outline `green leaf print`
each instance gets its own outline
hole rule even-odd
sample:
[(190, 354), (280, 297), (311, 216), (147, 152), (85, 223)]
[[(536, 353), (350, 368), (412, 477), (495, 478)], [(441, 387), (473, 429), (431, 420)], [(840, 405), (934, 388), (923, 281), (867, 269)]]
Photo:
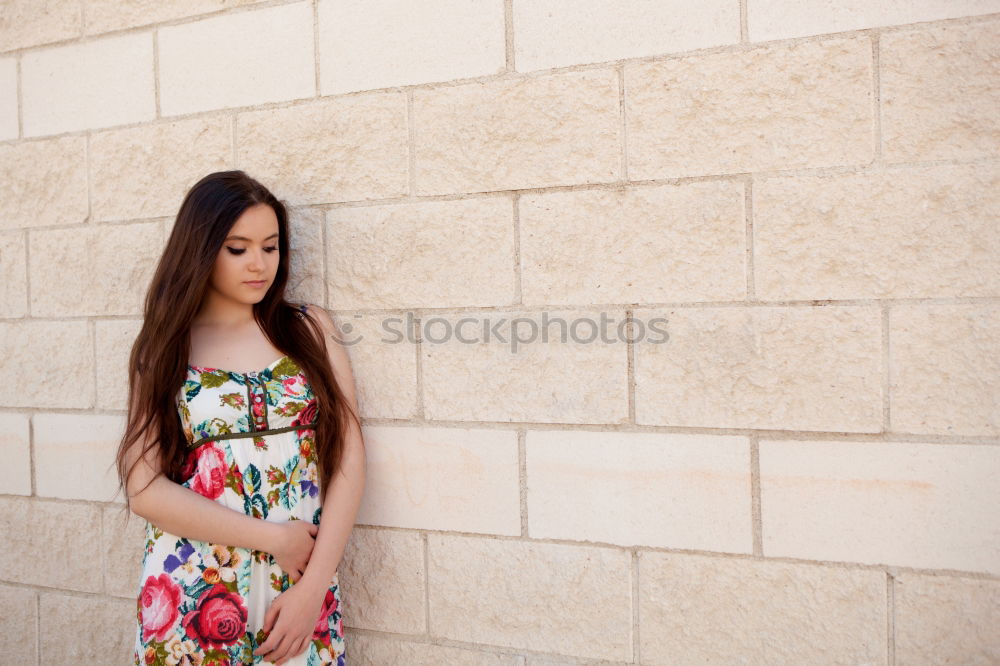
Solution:
[(205, 388), (216, 388), (223, 385), (227, 381), (229, 373), (226, 371), (200, 372), (199, 383)]
[(269, 509), (269, 507), (263, 496), (259, 494), (255, 494), (250, 497), (250, 502), (252, 510), (252, 514), (254, 517), (266, 519)]
[(286, 509), (292, 509), (298, 502), (300, 498), (300, 487), (299, 483), (301, 472), (299, 465), (299, 456), (295, 455), (287, 460), (282, 469), (272, 465), (267, 469), (268, 480), (277, 487), (267, 493), (268, 505), (273, 506), (278, 504)]
[(259, 470), (251, 462), (247, 467), (244, 473), (244, 479), (248, 494), (256, 493), (260, 490), (261, 482), (261, 475)]
[(299, 366), (289, 357), (285, 356), (274, 368), (272, 372), (272, 376), (277, 377), (295, 376), (300, 370)]

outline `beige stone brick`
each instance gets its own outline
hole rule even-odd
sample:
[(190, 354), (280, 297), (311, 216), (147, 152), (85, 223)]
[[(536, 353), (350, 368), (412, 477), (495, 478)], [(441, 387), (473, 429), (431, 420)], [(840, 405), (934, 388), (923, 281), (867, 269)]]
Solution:
[(4, 463), (0, 467), (0, 494), (9, 495), (32, 495), (30, 439), (29, 430), (29, 414), (8, 413), (0, 413), (0, 459)]
[[(617, 549), (437, 534), (428, 534), (430, 636), (621, 662), (630, 659), (632, 616), (630, 606), (629, 552)], [(595, 621), (595, 609), (599, 609), (599, 621)]]
[(3, 610), (4, 620), (0, 624), (0, 654), (4, 655), (5, 662), (13, 664), (37, 664), (38, 617), (36, 592), (31, 589), (0, 585), (0, 606)]
[(142, 563), (145, 545), (147, 520), (129, 512), (122, 506), (105, 506), (102, 510), (102, 539), (104, 551), (103, 566), (103, 590), (109, 595), (134, 599), (138, 597), (141, 584)]
[(353, 95), (286, 107), (238, 113), (236, 136), (239, 167), (264, 183), (283, 201), (291, 205), (399, 197), (407, 194), (408, 162), (406, 94), (393, 92)]
[(450, 666), (524, 666), (524, 657), (516, 655), (492, 653), (463, 648), (442, 646), (416, 640), (410, 641), (399, 637), (374, 634), (357, 634), (346, 639), (347, 649), (346, 655), (352, 665), (363, 666), (382, 666), (390, 664), (406, 664), (406, 666), (437, 666), (443, 664)]
[(41, 638), (41, 664), (129, 664), (136, 628), (136, 602), (132, 601), (90, 596), (84, 597), (51, 592), (42, 592), (39, 597), (40, 625), (46, 628)]
[(184, 114), (229, 107), (239, 107), (312, 97), (316, 95), (312, 2), (303, 1), (237, 12), (229, 12), (192, 22), (162, 27), (157, 30), (160, 109), (164, 116)]
[(96, 345), (96, 382), (99, 387), (96, 406), (100, 409), (113, 410), (126, 410), (128, 399), (128, 364), (133, 344), (141, 329), (142, 319), (114, 319), (112, 320), (98, 320), (94, 322)]
[(114, 220), (176, 215), (187, 191), (206, 174), (231, 168), (232, 158), (232, 135), (230, 118), (220, 116), (212, 118), (198, 118), (95, 133), (90, 137), (89, 154), (92, 220)]
[(759, 443), (761, 512), (764, 555), (771, 556), (1000, 573), (1000, 486), (995, 482), (1000, 470), (1000, 447), (984, 445), (890, 442), (764, 440)]
[(617, 73), (611, 68), (484, 81), (413, 92), (413, 121), (416, 195), (503, 190), (610, 182), (621, 179), (620, 110)]
[(0, 51), (6, 51), (49, 43), (78, 37), (82, 31), (83, 18), (79, 0), (47, 0), (44, 5), (44, 10), (40, 11), (38, 0), (5, 0), (3, 4), (3, 19), (0, 23)]
[(756, 296), (765, 300), (1000, 296), (1000, 229), (995, 221), (1000, 213), (1000, 164), (892, 168), (886, 172), (762, 179), (754, 182), (754, 280)]
[(575, 190), (522, 195), (519, 202), (520, 243), (523, 303), (617, 303), (743, 300), (746, 296), (746, 227), (743, 184), (737, 181), (712, 181), (619, 190)]
[(0, 534), (5, 535), (0, 541), (0, 561), (5, 562), (0, 574), (0, 580), (74, 591), (99, 593), (102, 587), (100, 574), (102, 557), (100, 529), (100, 507), (92, 504), (22, 498), (0, 497)]
[(56, 225), (65, 225), (86, 222), (88, 215), (88, 200), (86, 158), (86, 138), (82, 136), (67, 136), (57, 138), (0, 144), (0, 203), (4, 212), (0, 219), (0, 229), (12, 229)]
[(666, 178), (775, 169), (792, 169), (869, 163), (873, 157), (874, 117), (872, 99), (873, 82), (871, 41), (866, 35), (763, 46), (744, 51), (709, 54), (625, 64), (625, 89), (628, 174), (630, 179)]
[(518, 72), (671, 53), (740, 42), (740, 7), (724, 0), (710, 0), (698, 3), (677, 2), (611, 3), (600, 0), (578, 0), (571, 2), (556, 0), (529, 0), (519, 2), (513, 14), (515, 41), (515, 61)]
[(338, 577), (342, 587), (343, 619), (345, 625), (364, 629), (423, 634), (426, 622), (425, 607), (426, 572), (424, 566), (424, 548), (421, 535), (415, 532), (371, 529), (364, 527), (355, 527), (345, 550), (342, 561), (338, 568)]
[[(912, 30), (892, 31), (880, 35), (879, 49), (883, 156), (887, 162), (946, 159), (971, 159), (1000, 155), (1000, 120), (996, 111), (1000, 104), (1000, 88), (996, 71), (1000, 56), (1000, 19), (985, 22), (921, 26)], [(1000, 11), (1000, 2), (994, 1), (979, 6), (994, 5), (993, 11)]]
[(106, 502), (124, 500), (123, 494), (115, 495), (118, 483), (114, 460), (124, 425), (123, 417), (99, 414), (38, 413), (32, 416), (34, 438), (36, 490), (38, 496)]
[(718, 557), (639, 551), (639, 651), (642, 664), (744, 663), (749, 664), (886, 664), (887, 601), (885, 573), (878, 571), (778, 562), (758, 559)]
[(1000, 663), (1000, 600), (1000, 581), (932, 575), (905, 572), (898, 575), (894, 582), (894, 605), (895, 663), (901, 666), (910, 666), (928, 664), (961, 664), (971, 666), (984, 666)]
[(15, 139), (19, 134), (19, 117), (17, 85), (17, 57), (2, 57), (0, 61), (0, 140)]
[(107, 127), (149, 121), (156, 116), (153, 57), (153, 36), (148, 32), (123, 34), (27, 52), (21, 55), (21, 93), (23, 134), (27, 137)]
[(995, 436), (1000, 434), (1000, 357), (1000, 305), (989, 303), (976, 304), (896, 304), (889, 310), (890, 388), (890, 422), (892, 431), (928, 434), (975, 436)]
[(310, 303), (325, 306), (326, 296), (324, 257), (323, 227), (325, 213), (322, 209), (307, 207), (292, 207), (288, 209), (289, 222), (289, 233), (291, 240), (289, 279), (286, 292), (286, 298), (294, 302)]
[(746, 437), (671, 434), (570, 431), (529, 431), (525, 439), (528, 525), (531, 538), (574, 539), (609, 543), (748, 553), (753, 551), (749, 444)]
[(673, 426), (879, 432), (882, 428), (882, 363), (880, 314), (877, 308), (856, 306), (814, 307), (778, 306), (774, 307), (714, 307), (635, 311), (635, 319), (652, 332), (632, 334), (643, 339), (635, 344), (635, 383), (636, 423)]
[(0, 317), (9, 318), (20, 318), (27, 314), (28, 305), (26, 240), (25, 233), (21, 231), (16, 230), (7, 232), (0, 232)]
[(413, 338), (407, 336), (407, 314), (388, 313), (382, 314), (330, 313), (342, 334), (340, 342), (348, 351), (355, 380), (360, 413), (363, 417), (411, 419), (417, 417), (417, 389), (416, 350)]
[(357, 521), (365, 524), (424, 529), (499, 534), (517, 536), (521, 534), (519, 491), (518, 449), (516, 432), (500, 430), (415, 427), (365, 426), (367, 480)]
[(7, 391), (0, 395), (0, 404), (4, 407), (93, 408), (95, 399), (93, 345), (88, 323), (82, 320), (70, 321), (28, 320), (12, 322), (0, 322), (0, 348), (11, 353), (0, 354), (0, 373), (9, 386), (31, 386), (31, 391)]
[(505, 195), (467, 199), (331, 209), (326, 214), (327, 257), (331, 299), (340, 308), (454, 307), (508, 305), (515, 301), (516, 262), (514, 244), (513, 205)]
[(321, 0), (317, 3), (318, 24), (320, 87), (323, 95), (500, 74), (506, 70), (504, 4), (500, 2), (471, 3), (460, 0), (441, 0), (431, 3), (410, 3), (404, 12), (392, 1), (352, 3)]
[(255, 4), (262, 0), (172, 0), (168, 2), (159, 2), (148, 0), (84, 0), (86, 19), (85, 33), (92, 34), (174, 20)]
[(909, 2), (902, 0), (872, 3), (865, 0), (839, 0), (835, 2), (803, 2), (799, 0), (747, 0), (748, 31), (751, 42), (838, 32), (962, 17), (1000, 11), (1000, 3), (995, 0), (924, 0), (920, 2)]
[(477, 421), (531, 421), (563, 423), (623, 423), (627, 418), (627, 347), (624, 333), (618, 334), (625, 321), (624, 310), (538, 312), (484, 311), (422, 318), (422, 365), (425, 413), (426, 418)]
[(90, 225), (78, 228), (33, 230), (29, 232), (29, 273), (32, 315), (44, 317), (73, 316), (129, 315), (142, 314), (145, 295), (164, 246), (162, 227), (157, 221), (122, 225)]

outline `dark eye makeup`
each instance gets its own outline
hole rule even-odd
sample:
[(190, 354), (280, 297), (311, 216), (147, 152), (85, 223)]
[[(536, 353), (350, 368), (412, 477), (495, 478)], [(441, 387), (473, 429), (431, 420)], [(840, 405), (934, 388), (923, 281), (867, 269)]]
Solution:
[[(240, 255), (245, 252), (245, 248), (232, 248), (227, 246), (226, 248), (231, 254), (236, 255)], [(270, 253), (275, 251), (278, 249), (277, 246), (273, 246), (264, 248), (266, 252)]]

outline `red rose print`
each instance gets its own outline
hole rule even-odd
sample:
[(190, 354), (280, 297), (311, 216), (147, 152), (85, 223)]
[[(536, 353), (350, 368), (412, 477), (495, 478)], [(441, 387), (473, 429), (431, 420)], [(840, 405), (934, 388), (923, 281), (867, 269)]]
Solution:
[(225, 585), (220, 583), (204, 591), (198, 600), (197, 608), (184, 616), (182, 623), (188, 634), (196, 640), (207, 650), (233, 644), (245, 634), (248, 612), (241, 596), (228, 590)]
[(199, 453), (196, 472), (191, 484), (191, 489), (200, 494), (210, 499), (217, 499), (224, 491), (226, 475), (228, 470), (223, 451), (211, 444), (206, 444), (199, 447)]
[(151, 576), (146, 579), (139, 596), (143, 641), (148, 642), (152, 637), (160, 641), (165, 640), (178, 618), (182, 592), (181, 588), (172, 580), (168, 574), (164, 573), (157, 576)]
[(318, 407), (315, 400), (310, 400), (304, 408), (299, 412), (297, 416), (292, 422), (293, 426), (313, 424), (317, 417), (318, 411)]
[(321, 639), (325, 642), (329, 641), (330, 635), (329, 616), (336, 611), (338, 606), (336, 598), (332, 589), (327, 589), (326, 594), (321, 612), (314, 629), (313, 638), (317, 638)]

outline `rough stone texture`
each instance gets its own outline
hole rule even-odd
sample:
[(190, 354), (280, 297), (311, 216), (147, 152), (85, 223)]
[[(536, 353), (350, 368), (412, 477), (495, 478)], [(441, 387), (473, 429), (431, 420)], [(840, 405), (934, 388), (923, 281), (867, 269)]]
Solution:
[(330, 313), (342, 334), (340, 343), (345, 346), (350, 358), (356, 386), (360, 412), (364, 417), (409, 419), (417, 417), (417, 351), (414, 337), (407, 335), (407, 313), (364, 314), (363, 313)]
[(764, 46), (747, 50), (625, 64), (628, 176), (634, 180), (867, 163), (873, 158), (874, 114), (872, 99), (872, 43), (866, 35), (849, 38), (827, 38), (804, 42)]
[[(444, 420), (487, 421), (529, 421), (567, 423), (623, 423), (627, 417), (627, 347), (624, 334), (619, 335), (618, 327), (625, 322), (625, 311), (610, 309), (602, 311), (488, 311), (428, 317), (421, 321), (424, 402), (426, 419)], [(456, 330), (457, 323), (465, 317), (468, 321)]]
[(886, 574), (876, 571), (768, 561), (757, 559), (712, 557), (639, 551), (639, 647), (641, 663), (652, 665), (710, 663), (779, 664), (886, 664)]
[(124, 496), (120, 493), (115, 498), (118, 482), (114, 461), (120, 438), (124, 430), (124, 417), (115, 415), (65, 413), (35, 413), (32, 418), (35, 459), (36, 492), (37, 496), (97, 501), (101, 502), (124, 501)]
[(630, 659), (632, 617), (630, 603), (629, 553), (616, 549), (436, 534), (428, 534), (430, 636), (600, 659), (624, 661)]
[(524, 656), (481, 652), (463, 648), (439, 646), (430, 643), (409, 641), (393, 636), (382, 636), (375, 634), (355, 634), (346, 637), (347, 650), (345, 655), (352, 665), (363, 666), (383, 666), (393, 664), (412, 666), (438, 666), (444, 664), (451, 666), (524, 666)]
[(425, 607), (426, 572), (424, 566), (424, 548), (421, 535), (415, 532), (371, 529), (355, 526), (338, 569), (338, 577), (342, 588), (343, 620), (346, 626), (375, 630), (410, 633), (423, 633), (426, 624)]
[(621, 178), (620, 111), (617, 73), (612, 68), (495, 80), (413, 91), (413, 121), (416, 194), (423, 195), (529, 188), (617, 181)]
[(84, 0), (86, 19), (85, 33), (93, 34), (173, 20), (255, 4), (262, 0), (172, 0), (168, 3), (157, 0)]
[(724, 180), (616, 190), (577, 190), (523, 195), (519, 201), (519, 214), (523, 304), (568, 303), (578, 304), (740, 300), (746, 297), (746, 227), (743, 183)]
[[(999, 0), (922, 0), (918, 2), (896, 1), (872, 3), (866, 0), (839, 0), (835, 2), (803, 2), (799, 0), (747, 0), (748, 31), (751, 42), (837, 32), (976, 15), (1000, 11)], [(889, 33), (881, 32), (882, 38)]]
[(671, 434), (568, 431), (528, 431), (525, 441), (527, 485), (528, 534), (533, 538), (573, 539), (619, 544), (749, 553), (753, 551), (749, 444), (745, 437)]
[(27, 52), (21, 55), (21, 96), (23, 135), (27, 137), (151, 121), (157, 116), (154, 86), (153, 34), (145, 32), (123, 34)]
[(40, 622), (47, 636), (58, 637), (58, 640), (46, 639), (42, 641), (40, 664), (127, 664), (131, 662), (136, 623), (136, 601), (112, 599), (105, 597), (82, 597), (43, 591), (39, 596)]
[(0, 140), (14, 139), (18, 137), (19, 131), (19, 117), (17, 87), (17, 57), (2, 57), (0, 61)]
[(0, 15), (0, 51), (6, 51), (49, 43), (77, 37), (82, 33), (83, 17), (79, 0), (45, 0), (43, 11), (39, 11), (39, 0), (4, 0), (3, 11)]
[(810, 307), (778, 306), (770, 307), (709, 307), (635, 311), (635, 319), (657, 329), (643, 334), (635, 347), (635, 379), (636, 423), (674, 426), (875, 432), (882, 430), (882, 362), (880, 313), (877, 307), (853, 306)]
[(27, 314), (28, 303), (26, 249), (26, 236), (24, 232), (18, 231), (0, 232), (0, 317), (9, 318), (20, 318)]
[(513, 204), (508, 196), (489, 196), (469, 199), (375, 206), (334, 208), (326, 213), (327, 270), (332, 302), (341, 308), (453, 307), (507, 305), (515, 303), (516, 261), (514, 243)]
[(38, 618), (36, 592), (31, 589), (0, 585), (0, 606), (3, 610), (3, 622), (0, 622), (0, 654), (3, 654), (5, 663), (14, 664), (36, 664), (38, 657), (37, 653), (38, 633), (37, 624)]
[(210, 172), (232, 169), (232, 126), (230, 118), (220, 116), (213, 118), (198, 118), (95, 133), (91, 135), (89, 149), (92, 220), (114, 220), (176, 215), (186, 193), (196, 182)]
[(4, 213), (0, 217), (0, 229), (12, 229), (54, 225), (65, 225), (85, 222), (88, 215), (88, 199), (86, 157), (86, 138), (82, 136), (68, 136), (58, 138), (17, 143), (0, 144), (0, 204)]
[[(970, 159), (1000, 155), (1000, 77), (996, 74), (1000, 61), (1000, 19), (979, 23), (949, 24), (889, 32), (880, 36), (879, 48), (883, 155), (887, 162), (945, 159)], [(995, 11), (1000, 11), (1000, 2), (993, 0), (979, 5), (992, 5)]]
[(514, 536), (521, 535), (517, 433), (513, 431), (497, 430), (415, 427), (365, 426), (367, 473), (364, 496), (357, 521), (364, 524), (433, 530), (500, 534)]
[(177, 115), (231, 107), (238, 107), (314, 97), (316, 92), (315, 79), (313, 2), (293, 2), (292, 3), (227, 13), (199, 20), (157, 29), (159, 104), (162, 115)]
[(29, 418), (28, 414), (8, 413), (0, 413), (0, 459), (3, 463), (0, 467), (0, 494), (9, 495), (30, 495), (32, 491), (29, 430)]
[(894, 305), (889, 311), (890, 365), (890, 422), (892, 431), (913, 433), (973, 436), (995, 436), (1000, 434), (1000, 381), (1000, 303)]
[(102, 538), (104, 551), (103, 570), (104, 591), (109, 595), (134, 599), (138, 597), (141, 584), (141, 569), (145, 543), (146, 520), (138, 515), (127, 512), (123, 504), (119, 506), (105, 506), (102, 510)]
[(760, 499), (764, 555), (936, 569), (950, 569), (1000, 574), (1000, 486), (996, 481), (1000, 472), (1000, 447), (974, 444), (891, 442), (763, 440), (759, 443)]
[(141, 329), (142, 319), (115, 319), (95, 322), (94, 328), (96, 343), (96, 374), (101, 389), (97, 392), (97, 408), (107, 410), (126, 410), (128, 397), (128, 364), (132, 346)]
[(281, 108), (239, 113), (237, 117), (237, 162), (241, 168), (268, 185), (285, 203), (294, 205), (398, 197), (408, 193), (407, 101), (404, 93), (372, 93), (340, 97)]
[(92, 338), (87, 321), (82, 320), (68, 321), (29, 320), (0, 323), (0, 349), (13, 352), (0, 354), (0, 375), (9, 386), (30, 386), (31, 390), (6, 391), (0, 394), (0, 407), (53, 408), (94, 408), (95, 387)]
[(754, 281), (756, 296), (767, 300), (1000, 296), (1000, 226), (995, 222), (1000, 214), (1000, 163), (893, 169), (882, 173), (766, 178), (754, 183)]
[(29, 278), (31, 286), (31, 314), (35, 317), (133, 315), (142, 314), (144, 298), (165, 243), (162, 234), (162, 225), (156, 221), (123, 225), (90, 225), (78, 228), (33, 230), (29, 233)]
[(102, 553), (100, 532), (101, 508), (97, 505), (25, 498), (0, 497), (0, 534), (5, 535), (0, 541), (0, 561), (5, 562), (0, 574), (0, 580), (67, 590), (97, 593), (101, 592)]
[(726, 0), (709, 0), (697, 3), (664, 2), (611, 3), (600, 0), (577, 0), (570, 2), (555, 0), (528, 0), (519, 2), (513, 14), (515, 61), (518, 72), (655, 55), (736, 43), (740, 41), (740, 7)]
[(441, 0), (430, 3), (408, 3), (404, 12), (393, 2), (348, 3), (323, 1), (317, 3), (320, 83), (322, 95), (501, 74), (505, 69), (505, 7), (503, 2), (468, 2), (464, 0)]
[(894, 603), (895, 663), (899, 666), (913, 666), (929, 664), (961, 664), (965, 666), (989, 666), (1000, 662), (1000, 585), (1000, 581), (932, 575), (905, 572), (898, 575), (894, 582)]
[(325, 251), (323, 237), (324, 211), (318, 208), (304, 207), (289, 207), (288, 211), (291, 242), (290, 261), (290, 273), (285, 297), (294, 302), (312, 303), (325, 307), (326, 300), (325, 273)]

